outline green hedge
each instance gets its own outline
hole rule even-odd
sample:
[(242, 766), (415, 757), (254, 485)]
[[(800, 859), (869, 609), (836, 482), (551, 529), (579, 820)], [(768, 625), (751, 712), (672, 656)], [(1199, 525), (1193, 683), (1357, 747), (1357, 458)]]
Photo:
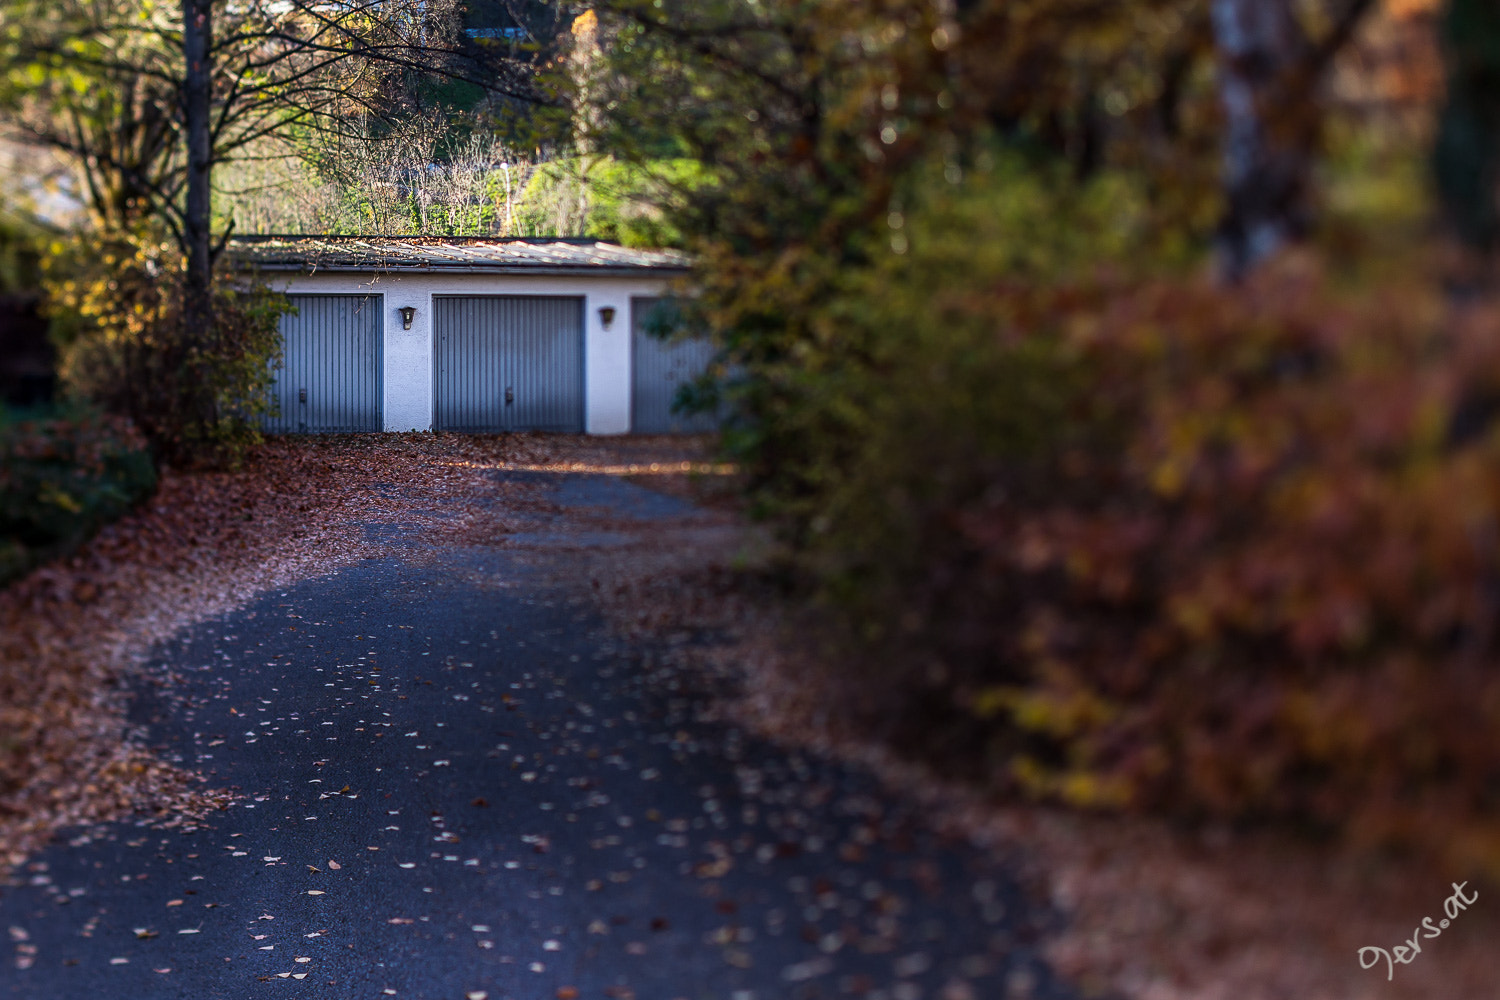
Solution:
[(145, 441), (127, 420), (76, 407), (17, 413), (0, 408), (0, 585), (11, 582), (45, 560), (70, 551), (107, 523), (118, 518), (154, 491), (157, 482), (154, 464)]

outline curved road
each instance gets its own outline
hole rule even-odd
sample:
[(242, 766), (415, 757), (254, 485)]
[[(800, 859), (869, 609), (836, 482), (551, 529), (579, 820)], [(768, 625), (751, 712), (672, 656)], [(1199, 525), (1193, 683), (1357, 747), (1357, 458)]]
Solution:
[(134, 699), (134, 716), (160, 751), (244, 797), (187, 834), (120, 825), (103, 837), (56, 844), (22, 871), (26, 885), (0, 891), (0, 998), (238, 998), (247, 997), (715, 1000), (858, 997), (874, 1000), (968, 1000), (1071, 996), (1038, 959), (1038, 942), (1053, 918), (1025, 899), (1002, 868), (971, 846), (937, 840), (911, 807), (856, 770), (772, 746), (722, 724), (698, 721), (691, 680), (660, 667), (659, 651), (612, 640), (590, 602), (579, 546), (594, 558), (628, 541), (619, 524), (646, 529), (663, 545), (702, 516), (687, 504), (606, 475), (491, 472), (497, 495), (464, 501), (494, 507), (506, 481), (539, 497), (517, 532), (498, 544), (476, 544), (394, 523), (363, 526), (389, 553), (260, 599), (164, 645)]

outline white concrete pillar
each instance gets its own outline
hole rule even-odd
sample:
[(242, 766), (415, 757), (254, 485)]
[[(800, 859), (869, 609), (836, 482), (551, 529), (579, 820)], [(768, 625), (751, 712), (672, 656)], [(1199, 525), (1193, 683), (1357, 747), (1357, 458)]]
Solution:
[[(404, 276), (392, 276), (383, 281), (385, 320), (384, 382), (385, 411), (384, 422), (386, 431), (429, 430), (433, 424), (433, 298), (431, 290), (422, 281), (403, 280)], [(414, 307), (415, 311), (410, 330), (404, 329), (400, 311), (401, 307)]]
[[(589, 291), (585, 299), (585, 427), (588, 434), (609, 435), (625, 434), (630, 431), (631, 405), (631, 335), (630, 290), (628, 286), (602, 283)], [(606, 329), (600, 312), (608, 307), (614, 310), (612, 321)]]

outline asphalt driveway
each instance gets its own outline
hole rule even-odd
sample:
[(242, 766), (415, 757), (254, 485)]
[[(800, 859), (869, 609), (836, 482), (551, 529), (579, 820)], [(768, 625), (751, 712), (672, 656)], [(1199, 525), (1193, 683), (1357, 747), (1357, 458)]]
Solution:
[[(1055, 919), (1024, 898), (1005, 869), (973, 846), (938, 839), (915, 809), (855, 770), (776, 747), (697, 713), (704, 697), (690, 677), (658, 668), (655, 649), (614, 638), (597, 613), (584, 570), (570, 575), (570, 560), (625, 548), (645, 530), (665, 543), (701, 516), (691, 505), (606, 474), (494, 471), (490, 481), (525, 486), (538, 501), (500, 538), (482, 539), (374, 519), (363, 526), (386, 554), (257, 600), (173, 638), (136, 686), (132, 713), (158, 751), (242, 797), (189, 833), (126, 825), (56, 843), (23, 870), (24, 886), (0, 890), (0, 997), (240, 998), (260, 996), (667, 1000), (765, 1000), (851, 996), (879, 1000), (979, 1000), (1070, 995), (1038, 958), (1039, 942)], [(482, 506), (501, 502), (481, 494), (458, 502)]]

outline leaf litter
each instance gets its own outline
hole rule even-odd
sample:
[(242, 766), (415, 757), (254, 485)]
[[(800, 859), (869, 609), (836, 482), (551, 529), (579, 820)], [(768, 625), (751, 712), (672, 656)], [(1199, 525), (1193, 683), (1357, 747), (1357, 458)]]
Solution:
[[(0, 878), (63, 829), (95, 829), (120, 819), (158, 828), (194, 828), (233, 801), (233, 795), (158, 757), (126, 723), (125, 690), (154, 645), (192, 624), (233, 609), (263, 591), (326, 573), (379, 553), (380, 547), (355, 528), (359, 519), (385, 519), (400, 528), (464, 533), (471, 519), (462, 509), (435, 519), (431, 506), (467, 497), (484, 471), (511, 463), (542, 464), (551, 460), (551, 445), (541, 436), (476, 437), (434, 434), (376, 434), (269, 440), (252, 451), (240, 472), (163, 471), (158, 492), (138, 510), (106, 528), (71, 555), (46, 564), (0, 592)], [(505, 527), (488, 518), (481, 531), (488, 536)], [(511, 491), (524, 503), (524, 487)]]

